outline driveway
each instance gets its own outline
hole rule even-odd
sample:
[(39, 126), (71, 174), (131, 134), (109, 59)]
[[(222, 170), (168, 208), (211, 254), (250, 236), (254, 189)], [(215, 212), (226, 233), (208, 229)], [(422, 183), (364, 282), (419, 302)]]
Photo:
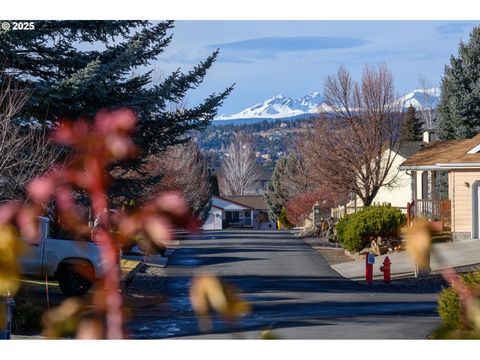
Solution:
[[(166, 269), (166, 289), (168, 302), (154, 306), (135, 316), (129, 324), (131, 333), (137, 338), (259, 338), (262, 331), (268, 329), (278, 337), (286, 339), (424, 339), (441, 323), (435, 311), (438, 284), (424, 288), (378, 284), (370, 287), (343, 278), (330, 267), (319, 253), (287, 231), (225, 230), (206, 232), (183, 240), (172, 256)], [(198, 272), (213, 273), (241, 289), (244, 298), (249, 301), (253, 309), (251, 314), (242, 318), (233, 328), (215, 319), (213, 332), (205, 334), (198, 329), (197, 320), (192, 311), (188, 296), (191, 277)]]

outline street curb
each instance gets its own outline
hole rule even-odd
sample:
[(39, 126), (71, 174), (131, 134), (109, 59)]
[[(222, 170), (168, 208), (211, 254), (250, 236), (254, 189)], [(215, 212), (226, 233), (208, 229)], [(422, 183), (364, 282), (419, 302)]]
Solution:
[(174, 248), (167, 248), (164, 253), (163, 257), (169, 257), (174, 253), (176, 249)]
[(315, 245), (311, 243), (306, 240), (308, 237), (303, 237), (301, 238), (300, 238), (303, 242), (305, 244), (309, 247), (314, 251), (315, 251), (318, 256), (322, 257), (325, 262), (327, 263), (330, 268), (331, 269), (342, 278), (353, 282), (360, 283), (359, 281), (346, 277), (341, 274), (332, 266), (335, 264), (331, 264), (327, 259), (327, 258), (322, 255), (319, 250), (324, 250), (322, 249), (329, 250), (337, 250), (341, 248), (335, 247), (321, 246)]
[(124, 290), (125, 291), (127, 291), (137, 273), (145, 268), (146, 264), (141, 262), (139, 262), (135, 267), (135, 268), (130, 271), (125, 277), (125, 278), (120, 281), (120, 288)]
[(150, 266), (164, 268), (166, 268), (168, 265), (169, 260), (171, 256), (172, 256), (176, 249), (172, 248), (167, 248), (164, 253), (161, 257), (160, 259), (161, 263), (159, 264), (158, 264), (147, 262), (144, 263), (148, 266)]

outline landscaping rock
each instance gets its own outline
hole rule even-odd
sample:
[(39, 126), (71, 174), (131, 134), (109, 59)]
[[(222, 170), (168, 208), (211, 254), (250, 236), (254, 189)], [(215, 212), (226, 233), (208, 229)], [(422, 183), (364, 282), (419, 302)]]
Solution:
[(364, 260), (366, 256), (370, 251), (369, 247), (359, 252), (351, 252), (345, 249), (344, 252), (345, 255), (349, 257), (353, 260)]
[(371, 243), (371, 249), (374, 254), (378, 256), (386, 254), (388, 251), (388, 246), (382, 243), (380, 237), (380, 241), (373, 240)]

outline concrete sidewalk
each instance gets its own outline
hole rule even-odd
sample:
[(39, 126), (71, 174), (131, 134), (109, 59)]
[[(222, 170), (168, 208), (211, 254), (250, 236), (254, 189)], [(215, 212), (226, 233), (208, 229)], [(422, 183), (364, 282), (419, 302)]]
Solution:
[(135, 253), (131, 254), (123, 255), (123, 258), (131, 261), (135, 261), (139, 262), (144, 263), (148, 266), (166, 267), (168, 263), (170, 257), (176, 249), (174, 248), (167, 248), (163, 255), (151, 255), (145, 256), (145, 254)]
[[(480, 263), (480, 240), (470, 240), (460, 242), (433, 244), (432, 249), (430, 263), (432, 271), (436, 271), (452, 267), (461, 267)], [(392, 278), (409, 277), (414, 275), (415, 267), (411, 258), (406, 251), (376, 257), (374, 266), (374, 279), (383, 279), (383, 274), (379, 269), (387, 255), (392, 263), (391, 268), (392, 274)], [(365, 260), (355, 261), (333, 265), (331, 267), (344, 277), (357, 281), (365, 280)]]

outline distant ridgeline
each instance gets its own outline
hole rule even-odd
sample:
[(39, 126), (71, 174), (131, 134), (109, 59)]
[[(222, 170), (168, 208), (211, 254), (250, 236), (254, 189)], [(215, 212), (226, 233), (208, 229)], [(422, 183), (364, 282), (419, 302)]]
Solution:
[(309, 115), (292, 118), (280, 119), (252, 119), (255, 121), (241, 123), (243, 119), (228, 121), (216, 121), (203, 131), (195, 131), (190, 134), (199, 145), (208, 160), (210, 166), (216, 168), (220, 166), (221, 161), (234, 133), (239, 132), (243, 132), (251, 136), (256, 154), (257, 162), (267, 170), (273, 171), (276, 161), (286, 153), (288, 145), (293, 139), (296, 133), (302, 128), (310, 127), (316, 119), (315, 116)]
[[(219, 115), (205, 131), (196, 131), (191, 133), (200, 146), (212, 167), (219, 167), (224, 154), (233, 133), (241, 131), (251, 136), (255, 148), (257, 162), (269, 170), (273, 169), (275, 162), (287, 152), (287, 147), (301, 128), (310, 127), (319, 118), (318, 114), (319, 110), (325, 114), (329, 114), (329, 107), (323, 102), (323, 98), (317, 91), (297, 99), (293, 99), (282, 95), (275, 96), (261, 103), (252, 106), (232, 115)], [(418, 110), (431, 110), (437, 107), (441, 91), (437, 88), (413, 90), (396, 101), (406, 110), (411, 104)]]
[(261, 123), (291, 122), (297, 123), (306, 120), (314, 120), (319, 117), (314, 114), (299, 114), (301, 115), (290, 116), (283, 118), (245, 118), (227, 119), (223, 120), (217, 119), (212, 122), (211, 126), (235, 125), (247, 125)]

